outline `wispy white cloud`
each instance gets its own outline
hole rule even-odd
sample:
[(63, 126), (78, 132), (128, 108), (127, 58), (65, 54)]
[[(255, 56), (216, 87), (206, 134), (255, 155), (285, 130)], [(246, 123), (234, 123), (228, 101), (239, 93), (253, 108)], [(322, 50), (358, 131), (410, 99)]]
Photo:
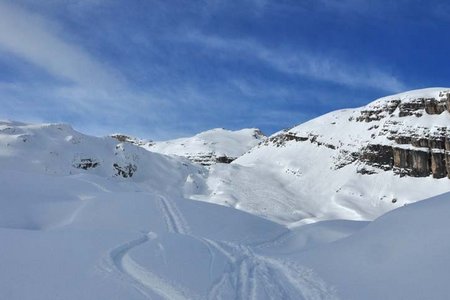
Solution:
[[(32, 83), (19, 82), (15, 83), (0, 83), (0, 93), (4, 102), (11, 108), (3, 111), (18, 117), (22, 117), (26, 120), (34, 120), (33, 115), (39, 115), (43, 119), (52, 120), (67, 117), (69, 121), (77, 120), (80, 128), (87, 128), (97, 134), (106, 134), (115, 123), (122, 123), (128, 126), (119, 126), (132, 130), (136, 123), (126, 122), (132, 115), (134, 120), (145, 114), (147, 118), (156, 120), (160, 118), (155, 110), (149, 109), (149, 106), (158, 105), (159, 98), (153, 94), (136, 91), (121, 74), (119, 70), (101, 61), (101, 59), (90, 54), (87, 50), (70, 39), (70, 35), (56, 22), (30, 11), (10, 2), (0, 1), (0, 49), (4, 60), (9, 55), (15, 56), (37, 67), (44, 72), (51, 75), (55, 80), (43, 83), (38, 86)], [(24, 103), (24, 105), (14, 105), (18, 103)]]
[(246, 59), (255, 59), (276, 70), (283, 73), (305, 77), (306, 78), (330, 82), (346, 86), (355, 87), (373, 88), (385, 91), (392, 92), (400, 91), (405, 89), (405, 85), (396, 77), (387, 71), (369, 64), (348, 61), (340, 59), (331, 55), (329, 56), (313, 53), (303, 49), (294, 49), (270, 48), (250, 39), (239, 39), (225, 38), (217, 36), (205, 35), (201, 33), (195, 32), (186, 35), (189, 42), (194, 42), (202, 46), (216, 50), (236, 58), (244, 55)]
[(10, 3), (4, 2), (0, 2), (0, 48), (22, 58), (35, 65), (45, 70), (56, 78), (66, 80), (72, 83), (92, 88), (103, 88), (105, 89), (120, 86), (124, 84), (124, 80), (117, 71), (101, 63), (90, 55), (82, 48), (77, 45), (66, 41), (59, 36), (58, 25), (39, 16)]

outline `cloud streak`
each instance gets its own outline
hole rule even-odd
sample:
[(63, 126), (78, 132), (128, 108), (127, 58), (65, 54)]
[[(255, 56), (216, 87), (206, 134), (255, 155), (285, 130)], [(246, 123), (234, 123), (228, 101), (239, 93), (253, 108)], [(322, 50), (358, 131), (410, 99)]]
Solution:
[[(108, 129), (118, 123), (125, 123), (129, 117), (147, 109), (159, 101), (152, 95), (134, 90), (118, 70), (94, 57), (82, 47), (69, 40), (69, 36), (59, 24), (16, 5), (8, 2), (0, 1), (0, 49), (4, 58), (8, 54), (19, 58), (37, 67), (51, 76), (54, 80), (42, 82), (37, 86), (32, 83), (25, 83), (21, 82), (10, 84), (0, 83), (0, 89), (7, 112), (15, 116), (31, 121), (39, 119), (54, 121), (65, 121), (76, 121), (82, 129), (89, 128), (90, 133), (99, 134), (106, 134)], [(148, 118), (158, 119), (158, 115), (154, 113), (147, 113)], [(132, 121), (127, 123), (129, 128), (136, 125)], [(24, 103), (24, 105), (14, 105), (14, 103)], [(39, 118), (33, 117), (38, 114)]]
[(225, 38), (217, 36), (205, 35), (197, 32), (195, 33), (187, 34), (187, 41), (196, 43), (200, 45), (226, 54), (227, 52), (232, 57), (241, 57), (239, 54), (251, 59), (256, 59), (275, 70), (286, 74), (299, 76), (311, 79), (324, 81), (346, 86), (353, 87), (373, 88), (389, 92), (397, 92), (405, 89), (405, 85), (397, 78), (393, 75), (379, 68), (369, 65), (356, 64), (347, 61), (341, 60), (335, 57), (315, 54), (303, 49), (297, 49), (293, 50), (269, 48), (255, 41), (248, 39), (239, 39)]
[(39, 16), (22, 9), (18, 6), (9, 4), (4, 2), (0, 2), (0, 47), (5, 50), (45, 70), (56, 78), (87, 87), (103, 88), (105, 89), (124, 85), (124, 80), (118, 72), (107, 66), (100, 63), (80, 47), (65, 41), (59, 37), (55, 29), (59, 26)]

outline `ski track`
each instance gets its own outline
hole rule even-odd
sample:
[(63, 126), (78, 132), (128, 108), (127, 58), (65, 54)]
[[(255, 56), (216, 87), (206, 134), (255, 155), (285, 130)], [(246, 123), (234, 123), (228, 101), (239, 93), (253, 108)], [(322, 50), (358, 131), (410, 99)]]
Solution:
[[(121, 275), (120, 277), (132, 285), (145, 296), (151, 300), (155, 294), (165, 299), (184, 300), (192, 298), (186, 296), (184, 291), (180, 288), (176, 287), (136, 263), (128, 254), (131, 250), (144, 244), (156, 238), (155, 233), (149, 233), (141, 237), (118, 246), (110, 252), (110, 260), (109, 265), (112, 265)], [(108, 272), (112, 268), (106, 268)]]
[(184, 217), (181, 213), (176, 205), (171, 201), (166, 198), (161, 196), (159, 199), (161, 204), (160, 206), (162, 210), (164, 218), (166, 222), (169, 232), (181, 234), (186, 235), (190, 235), (190, 229)]
[[(207, 247), (209, 255), (209, 279), (213, 280), (213, 267), (215, 260), (215, 252), (222, 254), (228, 261), (227, 271), (220, 275), (210, 286), (206, 296), (207, 299), (226, 299), (233, 298), (238, 300), (277, 299), (337, 299), (336, 292), (310, 270), (297, 264), (255, 254), (249, 246), (228, 242), (222, 242), (192, 235), (190, 228), (183, 215), (177, 207), (175, 202), (160, 195), (158, 203), (169, 232), (188, 236), (197, 240)], [(162, 298), (180, 300), (191, 299), (184, 290), (169, 283), (136, 263), (127, 253), (133, 249), (155, 238), (150, 233), (142, 237), (119, 246), (111, 251), (110, 257), (115, 268), (129, 280), (134, 287), (147, 297), (151, 298), (148, 289)], [(284, 234), (273, 240), (261, 243), (265, 246), (284, 238)], [(205, 298), (196, 296), (195, 299)]]
[[(331, 289), (327, 289), (326, 284), (317, 277), (313, 277), (314, 275), (311, 271), (298, 265), (294, 270), (290, 265), (285, 265), (277, 260), (263, 256), (254, 254), (253, 250), (249, 247), (244, 245), (232, 243), (221, 243), (207, 240), (213, 247), (227, 257), (231, 266), (231, 272), (225, 275), (232, 278), (236, 292), (235, 299), (259, 299), (258, 295), (258, 291), (264, 291), (265, 296), (271, 299), (298, 299), (298, 295), (289, 295), (285, 289), (286, 281), (305, 299), (334, 299), (337, 297), (331, 296), (336, 293)], [(286, 239), (289, 233), (284, 233), (279, 236), (271, 240), (260, 243), (254, 245), (255, 248), (272, 244), (277, 244), (282, 240)], [(286, 278), (286, 280), (280, 280), (280, 276)], [(215, 294), (218, 287), (214, 287)], [(306, 275), (312, 278), (305, 278)], [(212, 299), (215, 297), (208, 297)]]
[[(203, 239), (210, 245), (225, 256), (229, 262), (229, 271), (223, 274), (211, 287), (208, 295), (208, 299), (226, 298), (220, 297), (221, 293), (227, 293), (226, 288), (230, 286), (235, 289), (234, 299), (247, 299), (254, 300), (263, 298), (276, 299), (337, 299), (335, 290), (330, 288), (318, 277), (310, 270), (294, 263), (285, 262), (259, 255), (253, 253), (252, 249), (244, 245), (229, 243), (219, 242)], [(224, 284), (228, 281), (229, 285)]]

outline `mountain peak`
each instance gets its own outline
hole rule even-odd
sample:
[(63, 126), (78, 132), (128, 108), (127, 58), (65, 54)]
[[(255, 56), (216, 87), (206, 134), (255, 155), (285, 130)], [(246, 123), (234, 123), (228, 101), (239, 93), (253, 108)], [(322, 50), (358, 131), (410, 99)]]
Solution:
[(221, 128), (217, 128), (199, 133), (191, 137), (181, 138), (167, 141), (155, 142), (144, 147), (148, 150), (168, 155), (174, 155), (186, 157), (192, 161), (204, 165), (211, 165), (215, 163), (229, 163), (242, 155), (267, 138), (259, 129), (253, 128), (248, 128), (234, 131)]

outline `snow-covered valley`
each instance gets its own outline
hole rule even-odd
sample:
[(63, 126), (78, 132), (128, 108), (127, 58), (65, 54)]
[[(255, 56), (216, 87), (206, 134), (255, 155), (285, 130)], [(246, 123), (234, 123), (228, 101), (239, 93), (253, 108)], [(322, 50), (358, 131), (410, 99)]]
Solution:
[(450, 128), (450, 114), (447, 110), (450, 89), (439, 88), (415, 91), (380, 99), (362, 108), (333, 112), (267, 138), (254, 128), (234, 132), (218, 129), (187, 138), (163, 142), (144, 141), (122, 135), (101, 138), (85, 135), (64, 124), (30, 124), (8, 121), (0, 121), (0, 299), (445, 299), (450, 290), (446, 282), (450, 274), (449, 245), (450, 182), (448, 178), (447, 139)]

